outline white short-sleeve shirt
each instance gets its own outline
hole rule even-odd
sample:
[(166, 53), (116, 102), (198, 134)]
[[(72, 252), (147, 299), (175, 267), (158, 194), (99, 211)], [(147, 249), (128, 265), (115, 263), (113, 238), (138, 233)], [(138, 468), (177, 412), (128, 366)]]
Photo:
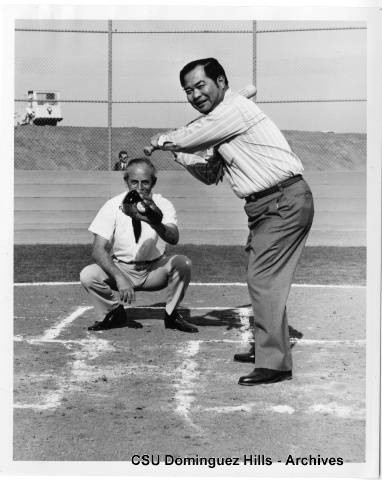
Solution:
[[(107, 201), (101, 208), (90, 225), (88, 230), (93, 233), (101, 236), (109, 241), (112, 245), (112, 255), (121, 261), (128, 262), (147, 261), (154, 260), (162, 255), (165, 251), (166, 247), (166, 243), (148, 223), (141, 221), (142, 231), (138, 244), (135, 240), (131, 217), (123, 213), (120, 207), (126, 192), (124, 192)], [(155, 203), (163, 214), (162, 224), (173, 224), (177, 225), (177, 218), (175, 208), (171, 202), (159, 194), (153, 194), (152, 198)]]

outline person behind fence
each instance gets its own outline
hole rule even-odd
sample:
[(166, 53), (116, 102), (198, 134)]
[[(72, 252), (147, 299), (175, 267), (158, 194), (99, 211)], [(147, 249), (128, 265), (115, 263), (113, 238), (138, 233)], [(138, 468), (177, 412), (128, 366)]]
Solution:
[(128, 154), (125, 150), (121, 150), (123, 151), (120, 151), (118, 156), (119, 158), (118, 162), (115, 163), (114, 166), (113, 170), (116, 171), (122, 171), (126, 170), (127, 165), (128, 161)]
[(164, 328), (193, 333), (199, 331), (195, 326), (183, 319), (177, 308), (185, 294), (191, 278), (191, 262), (188, 257), (181, 255), (167, 255), (166, 244), (174, 245), (178, 243), (179, 237), (176, 212), (171, 202), (159, 194), (151, 192), (157, 180), (155, 167), (148, 158), (134, 158), (129, 161), (124, 177), (128, 193), (124, 192), (110, 199), (102, 206), (89, 227), (89, 231), (94, 234), (93, 249), (92, 253), (95, 263), (87, 266), (80, 273), (81, 283), (90, 296), (98, 317), (97, 321), (87, 329), (92, 330), (102, 330), (122, 326), (141, 328), (142, 324), (129, 317), (124, 307), (135, 301), (135, 291), (155, 291), (167, 288), (167, 297), (165, 309)]
[(23, 125), (28, 125), (33, 124), (33, 121), (35, 117), (35, 112), (33, 108), (33, 93), (32, 91), (28, 91), (28, 103), (26, 109), (26, 113), (24, 118), (21, 123)]
[(24, 118), (22, 121), (22, 125), (29, 125), (33, 124), (33, 121), (35, 117), (35, 112), (32, 106), (28, 105), (26, 108), (26, 113)]
[(294, 272), (312, 224), (314, 209), (311, 190), (302, 176), (303, 168), (301, 161), (293, 152), (280, 130), (266, 114), (253, 102), (231, 91), (224, 69), (215, 58), (205, 58), (188, 63), (180, 72), (180, 81), (189, 102), (203, 116), (190, 124), (165, 134), (158, 133), (151, 138), (151, 147), (172, 151), (176, 160), (198, 179), (208, 184), (218, 183), (223, 178), (227, 179), (234, 193), (245, 202), (244, 209), (248, 217), (249, 234), (246, 247), (248, 255), (247, 282), (254, 315), (254, 333), (255, 346), (248, 352), (236, 354), (233, 360), (254, 363), (254, 371), (239, 378), (239, 384), (248, 386), (266, 383), (273, 383), (292, 378), (292, 365), (286, 305)]

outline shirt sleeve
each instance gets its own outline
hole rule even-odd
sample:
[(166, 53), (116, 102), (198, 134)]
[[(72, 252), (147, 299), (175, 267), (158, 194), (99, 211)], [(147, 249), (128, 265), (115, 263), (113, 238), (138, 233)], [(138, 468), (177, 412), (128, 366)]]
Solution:
[(246, 131), (248, 128), (239, 109), (234, 104), (219, 104), (212, 112), (188, 125), (178, 129), (170, 133), (161, 136), (161, 143), (169, 142), (173, 144), (170, 149), (173, 151), (180, 151), (189, 153), (193, 153), (196, 151), (205, 149), (223, 142), (233, 137)]
[(173, 152), (175, 161), (182, 166), (192, 175), (198, 180), (208, 185), (216, 184), (223, 178), (223, 161), (220, 156), (214, 153), (213, 149), (202, 152), (198, 152), (198, 154), (192, 154), (180, 152)]
[(115, 209), (110, 201), (108, 201), (100, 209), (90, 225), (88, 230), (93, 233), (101, 236), (109, 241), (111, 241), (114, 233), (116, 221), (116, 213)]

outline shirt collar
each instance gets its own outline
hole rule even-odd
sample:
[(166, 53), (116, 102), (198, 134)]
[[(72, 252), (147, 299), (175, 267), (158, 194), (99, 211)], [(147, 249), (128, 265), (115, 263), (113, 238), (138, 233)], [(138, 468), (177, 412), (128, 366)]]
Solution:
[(233, 94), (232, 90), (229, 87), (225, 92), (224, 100), (225, 99), (228, 97), (231, 97)]
[(229, 87), (225, 92), (225, 94), (223, 100), (221, 101), (219, 105), (224, 103), (225, 101), (230, 100), (234, 93)]

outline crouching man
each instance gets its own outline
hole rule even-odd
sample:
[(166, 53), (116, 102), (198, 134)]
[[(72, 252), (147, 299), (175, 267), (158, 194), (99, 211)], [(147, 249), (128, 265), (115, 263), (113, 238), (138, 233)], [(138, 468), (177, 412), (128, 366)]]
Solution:
[(177, 309), (186, 292), (191, 276), (191, 261), (185, 256), (179, 255), (167, 256), (166, 251), (166, 244), (178, 244), (179, 234), (175, 209), (171, 202), (158, 194), (153, 194), (152, 190), (156, 183), (156, 169), (148, 158), (134, 158), (129, 161), (124, 176), (128, 191), (114, 197), (107, 201), (100, 209), (89, 228), (94, 235), (93, 256), (95, 263), (84, 268), (80, 274), (81, 282), (94, 304), (99, 320), (88, 330), (103, 330), (120, 326), (127, 326), (131, 328), (141, 328), (142, 324), (126, 316), (124, 305), (135, 301), (135, 291), (155, 291), (167, 288), (167, 295), (164, 322), (165, 328), (180, 330), (186, 332), (197, 332), (198, 328), (183, 319)]

